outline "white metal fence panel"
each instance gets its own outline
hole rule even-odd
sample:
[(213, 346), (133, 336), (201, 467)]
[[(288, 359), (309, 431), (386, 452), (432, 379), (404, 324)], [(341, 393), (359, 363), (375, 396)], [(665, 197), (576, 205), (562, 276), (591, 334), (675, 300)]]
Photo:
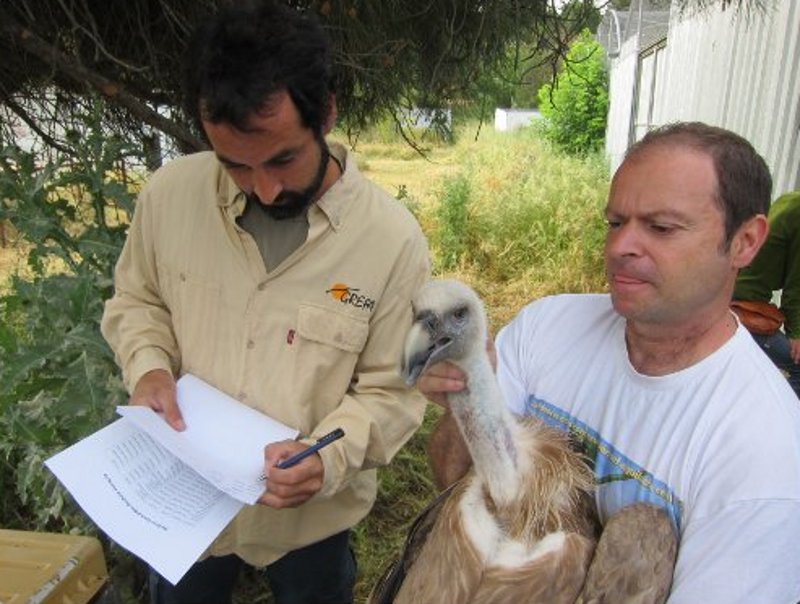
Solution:
[(632, 116), (632, 110), (636, 85), (635, 80), (637, 72), (637, 51), (636, 40), (628, 40), (623, 44), (618, 57), (613, 61), (609, 79), (609, 95), (610, 101), (606, 134), (606, 152), (609, 157), (613, 171), (621, 162), (627, 148)]
[[(715, 9), (692, 15), (672, 12), (664, 57), (655, 82), (657, 99), (653, 106), (652, 123), (658, 125), (679, 120), (698, 120), (731, 129), (750, 140), (767, 161), (773, 173), (775, 196), (800, 187), (800, 3), (795, 0), (773, 0), (762, 10), (753, 8), (743, 11)], [(636, 100), (631, 94), (614, 97), (618, 90), (612, 87), (607, 150), (614, 169), (621, 158), (620, 151), (629, 145), (630, 121), (623, 125), (620, 116), (627, 112), (632, 119)], [(615, 71), (622, 70), (623, 79), (631, 70), (628, 58), (612, 62), (612, 83)]]

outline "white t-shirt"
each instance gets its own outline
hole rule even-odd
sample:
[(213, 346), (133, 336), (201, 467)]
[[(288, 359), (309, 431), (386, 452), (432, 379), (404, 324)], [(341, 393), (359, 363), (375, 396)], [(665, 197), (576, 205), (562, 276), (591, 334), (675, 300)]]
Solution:
[(571, 433), (595, 463), (598, 508), (603, 521), (622, 507), (644, 500), (667, 508), (680, 535), (680, 547), (669, 604), (796, 604), (800, 599), (800, 405), (786, 381), (742, 326), (720, 349), (690, 368), (658, 378), (639, 374), (629, 363), (624, 335), (625, 320), (614, 311), (608, 295), (566, 295), (542, 299), (528, 306), (497, 336), (498, 377), (510, 408), (518, 414), (537, 416)]

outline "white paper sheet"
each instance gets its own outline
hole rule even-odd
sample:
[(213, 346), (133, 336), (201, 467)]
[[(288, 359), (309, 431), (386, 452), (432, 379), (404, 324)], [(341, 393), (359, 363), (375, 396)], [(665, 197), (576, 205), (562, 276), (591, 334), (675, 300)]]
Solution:
[(183, 432), (174, 431), (160, 415), (145, 407), (118, 407), (122, 418), (48, 459), (45, 463), (88, 515), (110, 538), (145, 561), (171, 582), (177, 582), (246, 503), (253, 504), (264, 491), (264, 483), (259, 480), (263, 470), (263, 448), (267, 443), (297, 437), (296, 431), (242, 404), (190, 374), (178, 379), (178, 402), (187, 427)]
[(113, 540), (148, 563), (172, 583), (177, 582), (244, 505), (214, 487), (126, 419), (122, 418), (48, 459), (45, 463), (95, 523)]
[(187, 429), (179, 433), (171, 428), (162, 417), (147, 407), (135, 406), (117, 407), (118, 413), (132, 421), (218, 488), (246, 504), (254, 504), (264, 491), (264, 483), (259, 479), (264, 470), (263, 450), (266, 444), (296, 437), (298, 432), (239, 402), (192, 375), (185, 375), (177, 381), (177, 399)]

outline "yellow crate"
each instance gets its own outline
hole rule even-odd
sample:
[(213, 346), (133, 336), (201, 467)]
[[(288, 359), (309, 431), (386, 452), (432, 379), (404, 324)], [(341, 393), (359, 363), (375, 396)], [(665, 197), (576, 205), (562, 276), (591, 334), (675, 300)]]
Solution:
[(8, 530), (0, 529), (0, 604), (87, 604), (108, 580), (108, 573), (101, 545), (96, 538), (69, 535)]

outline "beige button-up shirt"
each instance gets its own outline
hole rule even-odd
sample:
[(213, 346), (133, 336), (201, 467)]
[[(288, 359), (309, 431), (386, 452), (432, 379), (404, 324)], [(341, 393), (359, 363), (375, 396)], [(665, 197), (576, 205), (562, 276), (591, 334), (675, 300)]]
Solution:
[(429, 276), (428, 248), (417, 222), (404, 207), (358, 173), (355, 160), (335, 145), (333, 151), (344, 160), (345, 172), (310, 210), (308, 239), (268, 274), (254, 239), (236, 224), (246, 200), (210, 151), (179, 158), (155, 173), (140, 195), (124, 249), (115, 270), (115, 296), (107, 302), (101, 330), (115, 352), (129, 391), (146, 371), (159, 368), (196, 375), (248, 405), (294, 427), (311, 440), (341, 426), (347, 435), (321, 451), (325, 471), (323, 490), (299, 508), (276, 510), (260, 505), (245, 507), (209, 550), (214, 556), (234, 552), (253, 565), (267, 565), (287, 552), (353, 526), (369, 512), (376, 494), (376, 467), (387, 463), (421, 423), (425, 402), (419, 394), (406, 388), (397, 373), (404, 337), (412, 319), (410, 297)]

